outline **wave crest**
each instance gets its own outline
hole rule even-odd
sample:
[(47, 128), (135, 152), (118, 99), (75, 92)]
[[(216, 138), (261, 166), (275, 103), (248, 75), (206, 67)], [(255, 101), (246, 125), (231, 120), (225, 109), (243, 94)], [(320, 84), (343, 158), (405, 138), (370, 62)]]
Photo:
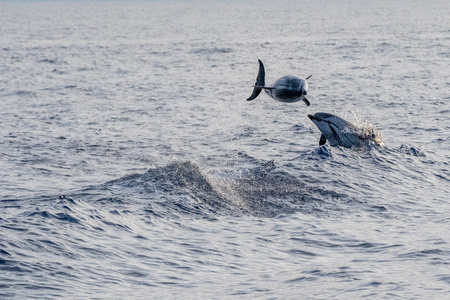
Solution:
[(248, 215), (260, 217), (271, 217), (298, 212), (318, 212), (324, 204), (324, 199), (328, 197), (334, 198), (343, 196), (333, 192), (306, 185), (299, 179), (285, 171), (276, 167), (273, 161), (262, 163), (253, 168), (224, 171), (222, 170), (202, 171), (198, 165), (189, 161), (183, 162), (174, 162), (166, 166), (151, 169), (141, 175), (137, 174), (125, 177), (109, 183), (110, 184), (132, 187), (139, 193), (145, 193), (152, 200), (149, 204), (154, 215), (161, 216), (165, 214), (157, 210), (163, 209), (167, 213), (186, 213), (194, 215), (210, 216), (223, 215)]

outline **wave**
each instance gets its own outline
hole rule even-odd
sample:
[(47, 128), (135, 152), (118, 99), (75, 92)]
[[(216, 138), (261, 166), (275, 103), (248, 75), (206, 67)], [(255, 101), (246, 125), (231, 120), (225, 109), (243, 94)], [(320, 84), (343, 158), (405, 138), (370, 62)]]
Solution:
[(219, 54), (232, 53), (234, 50), (231, 48), (222, 48), (215, 47), (211, 48), (199, 48), (192, 50), (192, 53), (197, 54)]
[(259, 217), (273, 217), (298, 212), (317, 213), (323, 210), (327, 199), (343, 198), (343, 195), (316, 187), (309, 186), (296, 177), (277, 167), (273, 161), (265, 162), (253, 168), (223, 171), (223, 170), (204, 171), (196, 164), (189, 161), (183, 162), (173, 162), (166, 166), (150, 169), (146, 173), (130, 175), (105, 184), (112, 188), (119, 186), (123, 188), (130, 188), (141, 195), (146, 195), (149, 201), (149, 211), (155, 215), (162, 216), (169, 214), (186, 214), (213, 217), (219, 215), (247, 215)]

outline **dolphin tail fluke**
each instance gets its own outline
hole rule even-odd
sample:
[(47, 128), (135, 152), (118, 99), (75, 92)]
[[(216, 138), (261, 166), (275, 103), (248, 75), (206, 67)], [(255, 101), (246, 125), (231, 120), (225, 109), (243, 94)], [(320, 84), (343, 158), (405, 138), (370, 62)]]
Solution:
[(255, 86), (251, 96), (248, 99), (247, 97), (247, 101), (249, 101), (253, 100), (259, 95), (262, 90), (260, 87), (256, 86)]
[(319, 141), (319, 146), (321, 146), (325, 144), (327, 140), (326, 139), (324, 135), (322, 133)]
[(302, 99), (307, 106), (310, 106), (310, 103), (308, 99), (307, 98), (303, 96), (303, 98)]
[(260, 93), (263, 88), (265, 88), (265, 69), (263, 64), (261, 60), (258, 59), (259, 65), (259, 70), (255, 85), (251, 96), (246, 100), (249, 101), (250, 101), (256, 98)]

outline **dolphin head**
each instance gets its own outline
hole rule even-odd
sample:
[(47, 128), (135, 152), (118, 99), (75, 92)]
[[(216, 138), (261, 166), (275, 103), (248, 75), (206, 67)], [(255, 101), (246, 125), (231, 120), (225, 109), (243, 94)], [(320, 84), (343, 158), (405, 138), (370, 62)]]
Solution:
[(318, 128), (322, 134), (320, 141), (320, 145), (324, 144), (328, 140), (331, 146), (342, 146), (348, 148), (355, 146), (359, 146), (363, 139), (358, 132), (357, 127), (341, 118), (332, 114), (326, 113), (316, 113), (316, 114), (308, 116)]

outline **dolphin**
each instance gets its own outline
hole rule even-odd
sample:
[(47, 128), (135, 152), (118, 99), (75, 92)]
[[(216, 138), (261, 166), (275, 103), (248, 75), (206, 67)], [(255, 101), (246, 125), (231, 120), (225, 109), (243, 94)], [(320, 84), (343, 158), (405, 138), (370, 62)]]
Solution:
[(305, 96), (307, 95), (308, 85), (307, 81), (312, 75), (303, 80), (295, 76), (289, 75), (282, 77), (275, 81), (272, 86), (265, 86), (265, 69), (262, 61), (258, 59), (259, 65), (259, 70), (252, 94), (246, 101), (250, 101), (256, 98), (260, 93), (264, 89), (268, 96), (275, 100), (286, 103), (291, 103), (296, 102), (301, 100), (308, 106), (310, 106), (310, 102), (308, 100)]
[(322, 133), (319, 142), (319, 146), (323, 145), (328, 141), (331, 146), (340, 146), (348, 148), (355, 147), (361, 147), (371, 141), (376, 144), (383, 145), (380, 134), (374, 132), (373, 126), (370, 125), (365, 128), (360, 128), (335, 115), (327, 113), (316, 113), (315, 115), (307, 115), (319, 129)]

